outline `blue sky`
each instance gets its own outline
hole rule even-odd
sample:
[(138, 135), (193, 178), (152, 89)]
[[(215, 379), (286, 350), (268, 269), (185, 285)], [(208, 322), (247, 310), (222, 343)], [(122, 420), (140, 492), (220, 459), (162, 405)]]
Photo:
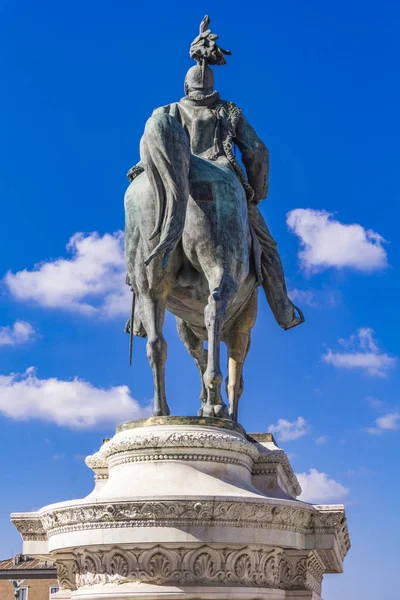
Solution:
[[(398, 599), (395, 571), (397, 560), (400, 419), (398, 323), (400, 250), (398, 245), (399, 211), (398, 171), (400, 126), (398, 73), (400, 6), (396, 1), (279, 2), (216, 3), (160, 2), (139, 5), (122, 0), (113, 3), (97, 0), (63, 2), (2, 0), (0, 4), (0, 58), (3, 89), (0, 99), (0, 189), (3, 200), (0, 245), (0, 432), (3, 454), (0, 497), (1, 559), (20, 550), (19, 535), (9, 523), (9, 512), (36, 509), (46, 504), (87, 494), (93, 479), (82, 458), (96, 450), (118, 421), (142, 414), (152, 397), (152, 381), (143, 340), (135, 341), (133, 368), (128, 368), (128, 339), (122, 330), (129, 311), (129, 296), (124, 288), (120, 232), (124, 225), (123, 196), (127, 183), (125, 173), (137, 160), (142, 127), (153, 108), (181, 98), (185, 72), (191, 65), (187, 50), (205, 13), (209, 13), (222, 46), (233, 50), (227, 67), (215, 69), (216, 85), (223, 98), (236, 101), (271, 151), (270, 194), (261, 209), (279, 246), (290, 290), (306, 314), (307, 324), (285, 334), (275, 323), (263, 296), (245, 374), (245, 389), (239, 419), (248, 431), (274, 430), (280, 444), (288, 453), (310, 500), (346, 503), (352, 545), (343, 575), (326, 577), (324, 599)], [(196, 368), (178, 339), (171, 316), (164, 327), (169, 347), (167, 374), (168, 401), (174, 414), (197, 413), (199, 388)]]

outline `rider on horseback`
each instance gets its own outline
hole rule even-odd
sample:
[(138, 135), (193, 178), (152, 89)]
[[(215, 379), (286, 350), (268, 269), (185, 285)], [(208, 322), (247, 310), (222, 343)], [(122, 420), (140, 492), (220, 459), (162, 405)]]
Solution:
[[(191, 46), (191, 55), (199, 63), (188, 71), (185, 80), (185, 96), (178, 102), (156, 109), (151, 116), (168, 115), (173, 119), (170, 123), (183, 128), (187, 135), (191, 154), (209, 161), (223, 161), (236, 173), (246, 193), (248, 204), (249, 227), (253, 242), (253, 256), (259, 283), (262, 285), (270, 307), (278, 324), (285, 330), (292, 328), (303, 322), (304, 318), (301, 312), (288, 297), (284, 274), (276, 243), (272, 237), (258, 208), (258, 203), (268, 195), (269, 151), (244, 116), (241, 110), (234, 103), (222, 100), (214, 89), (214, 74), (207, 64), (225, 64), (224, 54), (230, 53), (219, 48), (215, 43), (216, 36), (207, 29), (208, 21), (202, 23), (201, 33)], [(156, 148), (158, 164), (154, 167), (165, 174), (168, 170), (167, 164), (175, 163), (179, 165), (179, 149), (174, 148), (174, 156), (169, 156), (168, 133), (165, 133), (165, 144), (161, 138), (161, 147)], [(132, 181), (145, 170), (142, 160), (129, 171), (128, 178)], [(161, 242), (150, 256), (149, 261), (157, 253), (169, 254), (173, 247)], [(142, 150), (147, 156), (146, 166), (153, 164), (152, 148), (143, 143)], [(235, 147), (239, 148), (246, 174), (235, 157)], [(189, 172), (189, 188), (191, 195), (195, 194), (193, 188), (206, 182), (191, 182)], [(135, 314), (135, 333), (140, 335), (144, 332), (138, 325)], [(187, 189), (187, 183), (182, 182), (182, 189)]]

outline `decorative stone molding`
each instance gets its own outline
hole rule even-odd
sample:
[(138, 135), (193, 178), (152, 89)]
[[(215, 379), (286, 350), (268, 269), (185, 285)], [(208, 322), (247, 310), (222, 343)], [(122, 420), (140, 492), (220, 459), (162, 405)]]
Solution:
[(59, 577), (63, 587), (74, 589), (88, 586), (130, 582), (162, 585), (169, 584), (188, 586), (194, 585), (264, 587), (288, 590), (295, 589), (310, 589), (318, 592), (323, 577), (315, 568), (316, 560), (313, 555), (306, 551), (296, 552), (285, 552), (282, 548), (254, 547), (218, 547), (211, 545), (203, 545), (195, 547), (168, 547), (161, 544), (147, 548), (117, 548), (107, 551), (92, 552), (87, 550), (76, 552), (72, 561), (57, 560)]
[(343, 505), (315, 505), (314, 507), (317, 511), (315, 530), (316, 533), (330, 533), (334, 534), (337, 540), (342, 560), (343, 560), (351, 546), (345, 513)]
[(241, 466), (251, 471), (250, 465), (246, 462), (237, 458), (226, 456), (213, 455), (207, 452), (193, 454), (195, 453), (176, 454), (176, 450), (168, 449), (169, 453), (140, 454), (142, 453), (120, 453), (109, 458), (109, 466), (110, 468), (124, 464), (155, 461), (169, 461), (173, 460), (186, 461), (208, 461)]
[(318, 556), (315, 552), (310, 552), (310, 553), (307, 559), (307, 589), (313, 590), (316, 594), (321, 595), (322, 580), (325, 572), (324, 563)]
[(95, 477), (95, 489), (92, 491), (99, 491), (108, 479), (109, 474), (107, 461), (103, 454), (102, 447), (98, 452), (92, 455), (86, 457), (85, 461), (86, 465), (94, 471)]
[(31, 513), (17, 513), (11, 514), (11, 521), (20, 533), (24, 541), (43, 541), (47, 540), (47, 536), (38, 513)]
[(76, 580), (79, 573), (79, 566), (76, 560), (61, 560), (57, 559), (56, 563), (57, 571), (57, 577), (60, 588), (64, 590), (67, 589), (72, 590), (76, 589)]
[(259, 452), (258, 456), (253, 465), (253, 475), (268, 474), (270, 469), (269, 465), (280, 465), (287, 479), (288, 484), (293, 491), (295, 497), (299, 496), (302, 490), (285, 452), (279, 449), (275, 450), (269, 450), (263, 449), (263, 451)]
[(139, 433), (129, 430), (117, 434), (111, 441), (107, 443), (102, 451), (105, 458), (108, 458), (113, 455), (134, 450), (143, 450), (150, 449), (152, 450), (172, 448), (204, 448), (214, 450), (221, 450), (235, 452), (246, 455), (253, 460), (257, 459), (259, 453), (255, 446), (237, 434), (232, 434), (217, 432), (176, 431), (170, 432), (163, 430), (153, 433)]
[[(301, 488), (285, 452), (278, 447), (272, 434), (268, 433), (251, 433), (247, 435), (247, 439), (252, 442), (258, 451), (258, 456), (253, 465), (253, 476), (264, 475), (275, 475), (281, 477), (285, 480), (285, 486), (289, 495), (296, 497), (301, 494)], [(279, 468), (280, 473), (276, 469), (276, 473), (270, 471), (275, 465)]]
[(100, 450), (92, 455), (87, 456), (85, 460), (86, 465), (91, 469), (94, 471), (102, 469), (106, 469), (108, 468), (107, 461), (101, 449)]
[(287, 530), (303, 533), (313, 533), (313, 524), (314, 512), (311, 507), (277, 506), (264, 503), (248, 502), (177, 500), (170, 501), (139, 501), (120, 503), (83, 505), (76, 507), (53, 509), (41, 514), (43, 527), (48, 536), (76, 530), (121, 527), (176, 527), (185, 526), (208, 527), (246, 527)]

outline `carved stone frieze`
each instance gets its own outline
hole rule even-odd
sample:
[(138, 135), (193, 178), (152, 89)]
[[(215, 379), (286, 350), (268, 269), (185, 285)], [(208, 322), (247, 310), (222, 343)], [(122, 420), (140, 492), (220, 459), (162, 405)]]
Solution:
[(192, 585), (219, 585), (275, 588), (288, 590), (293, 589), (313, 589), (310, 585), (316, 587), (313, 566), (307, 551), (290, 554), (279, 548), (257, 547), (216, 547), (209, 545), (193, 547), (169, 547), (158, 545), (149, 548), (115, 549), (107, 551), (92, 552), (85, 550), (81, 552), (77, 551), (72, 561), (58, 561), (58, 571), (60, 583), (73, 589), (100, 584), (134, 582), (140, 583)]
[(305, 533), (311, 532), (314, 511), (307, 508), (292, 506), (275, 506), (270, 504), (255, 502), (177, 500), (167, 501), (141, 501), (107, 504), (95, 504), (49, 510), (41, 515), (44, 530), (49, 536), (69, 531), (98, 528), (158, 526), (163, 527), (168, 526), (172, 527), (186, 525), (202, 527), (211, 526), (270, 528), (282, 529)]
[(136, 450), (167, 448), (205, 448), (214, 450), (216, 449), (235, 452), (243, 454), (254, 460), (258, 458), (258, 451), (253, 444), (249, 442), (241, 436), (226, 433), (216, 432), (175, 431), (171, 432), (162, 431), (155, 433), (140, 433), (127, 431), (116, 435), (111, 441), (107, 443), (102, 451), (103, 456), (106, 458), (118, 453)]

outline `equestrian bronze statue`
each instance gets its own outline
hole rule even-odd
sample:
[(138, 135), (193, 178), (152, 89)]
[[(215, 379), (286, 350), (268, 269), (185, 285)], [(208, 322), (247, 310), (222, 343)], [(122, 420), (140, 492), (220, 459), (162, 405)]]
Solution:
[[(283, 269), (276, 245), (258, 209), (258, 203), (268, 195), (269, 152), (241, 111), (233, 102), (222, 100), (214, 87), (214, 76), (210, 66), (226, 64), (225, 55), (231, 54), (217, 45), (217, 36), (208, 29), (210, 19), (206, 16), (200, 25), (200, 34), (191, 45), (190, 56), (198, 63), (188, 71), (185, 80), (185, 96), (178, 102), (156, 109), (148, 120), (140, 144), (140, 162), (128, 172), (130, 183), (125, 196), (125, 250), (128, 274), (127, 281), (133, 292), (132, 316), (126, 327), (130, 335), (147, 336), (147, 353), (154, 377), (154, 416), (169, 415), (165, 389), (165, 367), (167, 348), (162, 331), (166, 308), (176, 316), (179, 335), (198, 366), (201, 378), (201, 416), (237, 419), (239, 400), (243, 390), (243, 365), (250, 346), (251, 331), (256, 321), (258, 286), (262, 286), (276, 321), (285, 331), (305, 321), (303, 315), (288, 297)], [(229, 408), (221, 399), (220, 342), (226, 343), (228, 354), (228, 374), (226, 385)], [(244, 171), (235, 157), (234, 146), (240, 150)]]

